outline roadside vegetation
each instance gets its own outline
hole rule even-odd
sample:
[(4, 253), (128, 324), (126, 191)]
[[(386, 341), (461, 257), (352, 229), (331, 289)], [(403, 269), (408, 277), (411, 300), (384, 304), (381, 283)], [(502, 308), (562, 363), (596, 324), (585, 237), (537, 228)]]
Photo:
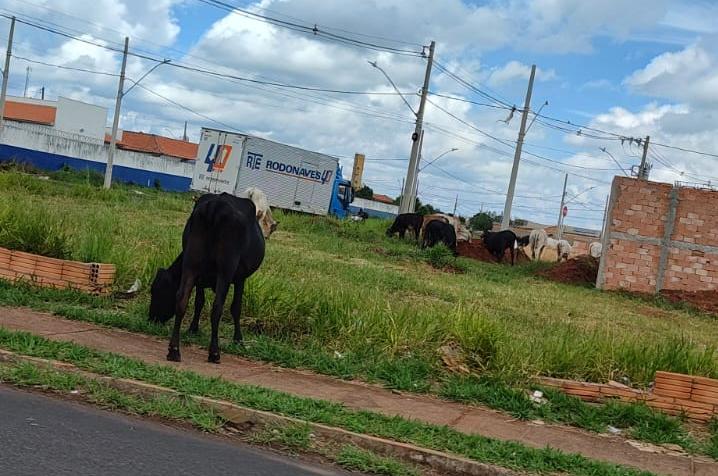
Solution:
[[(594, 476), (630, 476), (651, 474), (634, 469), (591, 460), (579, 455), (566, 453), (548, 448), (540, 449), (530, 448), (514, 442), (500, 441), (477, 435), (468, 435), (448, 428), (365, 411), (351, 410), (339, 404), (299, 397), (267, 389), (233, 383), (166, 366), (152, 365), (116, 354), (100, 352), (72, 343), (52, 341), (26, 333), (10, 332), (0, 328), (0, 347), (20, 354), (63, 361), (74, 365), (83, 370), (106, 376), (134, 379), (173, 389), (184, 395), (195, 395), (224, 400), (250, 408), (291, 416), (303, 420), (447, 452), (485, 463), (537, 474), (563, 474)], [(41, 368), (31, 364), (0, 364), (0, 381), (17, 384), (69, 391), (85, 384), (86, 378)], [(155, 406), (147, 407), (135, 403), (129, 410), (144, 414), (156, 414), (170, 418), (185, 419), (189, 416), (203, 423), (205, 429), (215, 428), (222, 423), (210, 414), (198, 414), (195, 409), (183, 406), (173, 410), (159, 414)], [(300, 425), (255, 437), (266, 444), (278, 443), (298, 449), (307, 445), (308, 431)], [(353, 461), (355, 465), (379, 465), (387, 462), (360, 454), (354, 449), (343, 448), (339, 454), (345, 462)], [(121, 410), (124, 400), (120, 397), (112, 399)], [(187, 402), (183, 399), (169, 399), (175, 402)]]
[[(247, 343), (242, 349), (231, 344), (232, 326), (228, 315), (221, 329), (224, 351), (289, 367), (305, 368), (336, 377), (365, 379), (401, 391), (434, 393), (456, 401), (484, 404), (522, 418), (567, 423), (594, 431), (605, 431), (608, 425), (623, 429), (632, 437), (656, 443), (676, 443), (692, 451), (705, 451), (688, 433), (680, 419), (665, 416), (640, 405), (611, 404), (597, 408), (557, 392), (547, 391), (548, 404), (534, 404), (526, 392), (535, 388), (530, 380), (538, 375), (603, 382), (612, 379), (640, 387), (650, 384), (656, 369), (718, 377), (718, 328), (715, 317), (657, 302), (545, 281), (533, 275), (543, 263), (509, 267), (452, 257), (443, 247), (422, 252), (412, 242), (386, 238), (386, 221), (342, 222), (331, 218), (278, 213), (279, 229), (270, 239), (265, 264), (247, 283), (243, 323)], [(33, 307), (67, 317), (159, 336), (168, 336), (168, 327), (147, 323), (148, 287), (157, 268), (169, 265), (180, 250), (181, 231), (193, 204), (191, 196), (116, 184), (110, 192), (97, 187), (101, 179), (91, 174), (62, 171), (42, 177), (24, 170), (0, 171), (0, 245), (82, 260), (114, 263), (118, 269), (117, 290), (127, 289), (138, 277), (145, 287), (136, 299), (99, 298), (66, 291), (39, 289), (0, 281), (0, 305)], [(204, 313), (199, 337), (184, 336), (182, 341), (208, 345), (208, 317)]]

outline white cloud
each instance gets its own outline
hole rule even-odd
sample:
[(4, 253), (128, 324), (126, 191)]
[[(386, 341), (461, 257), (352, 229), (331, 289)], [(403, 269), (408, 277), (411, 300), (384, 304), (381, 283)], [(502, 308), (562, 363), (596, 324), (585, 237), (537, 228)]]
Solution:
[[(522, 63), (517, 61), (510, 61), (503, 66), (493, 69), (490, 74), (488, 79), (488, 83), (493, 86), (498, 86), (517, 79), (528, 80), (530, 76), (531, 66)], [(544, 70), (537, 67), (536, 72), (536, 81), (549, 81), (557, 79), (558, 77), (554, 69)]]

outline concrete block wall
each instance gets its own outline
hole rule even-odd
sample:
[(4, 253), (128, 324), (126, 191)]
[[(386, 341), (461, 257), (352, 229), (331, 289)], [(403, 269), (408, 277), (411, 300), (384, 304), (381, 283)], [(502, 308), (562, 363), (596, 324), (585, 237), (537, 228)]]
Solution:
[(623, 177), (615, 177), (612, 187), (603, 251), (596, 287), (604, 289), (625, 289), (631, 291), (653, 293), (666, 289), (691, 291), (712, 290), (718, 288), (718, 192), (688, 188), (678, 188), (668, 184), (658, 183)]

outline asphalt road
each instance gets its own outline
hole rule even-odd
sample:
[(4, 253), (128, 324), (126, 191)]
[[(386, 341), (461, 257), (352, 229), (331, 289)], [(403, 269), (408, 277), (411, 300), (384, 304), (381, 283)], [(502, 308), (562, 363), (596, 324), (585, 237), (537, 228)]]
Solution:
[(0, 475), (29, 476), (68, 475), (78, 476), (151, 475), (172, 475), (306, 476), (347, 474), (330, 468), (315, 467), (284, 457), (189, 430), (182, 430), (124, 415), (108, 412), (42, 395), (20, 391), (0, 385)]

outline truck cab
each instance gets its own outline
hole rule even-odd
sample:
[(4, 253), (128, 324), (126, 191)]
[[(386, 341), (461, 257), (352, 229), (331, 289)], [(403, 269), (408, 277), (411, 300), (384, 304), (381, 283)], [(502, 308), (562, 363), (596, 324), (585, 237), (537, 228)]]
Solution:
[(349, 206), (354, 200), (354, 191), (349, 180), (343, 178), (341, 167), (338, 167), (334, 184), (329, 213), (339, 218), (345, 218), (350, 214), (349, 210)]

